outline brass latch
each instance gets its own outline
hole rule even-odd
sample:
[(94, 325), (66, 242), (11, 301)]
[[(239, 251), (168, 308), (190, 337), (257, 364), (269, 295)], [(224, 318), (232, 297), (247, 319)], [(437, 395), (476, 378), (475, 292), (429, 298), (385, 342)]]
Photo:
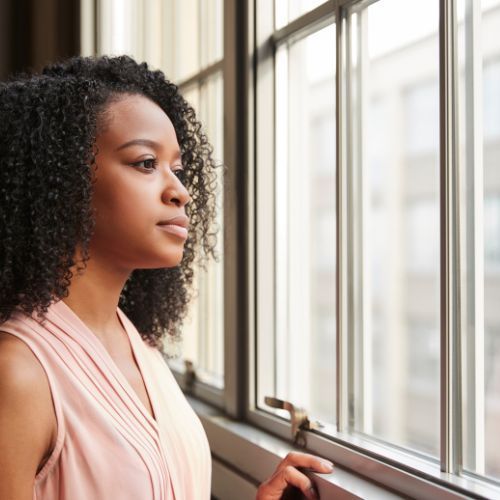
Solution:
[(281, 400), (273, 397), (265, 397), (265, 404), (273, 408), (285, 410), (290, 412), (292, 440), (298, 446), (305, 447), (306, 443), (306, 435), (301, 431), (306, 430), (322, 429), (323, 425), (319, 422), (311, 422), (308, 417), (305, 409), (295, 406), (290, 402)]
[(184, 362), (185, 369), (184, 374), (184, 382), (185, 390), (188, 392), (192, 392), (193, 387), (196, 379), (196, 372), (194, 367), (194, 363), (191, 361), (186, 359)]

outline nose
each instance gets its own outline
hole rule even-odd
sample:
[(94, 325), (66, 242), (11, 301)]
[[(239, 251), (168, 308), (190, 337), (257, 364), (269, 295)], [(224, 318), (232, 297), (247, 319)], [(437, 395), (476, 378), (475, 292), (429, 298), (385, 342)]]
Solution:
[(183, 207), (192, 200), (186, 188), (182, 183), (175, 173), (168, 169), (168, 173), (166, 175), (165, 186), (162, 195), (162, 201), (167, 204), (173, 204), (179, 207)]

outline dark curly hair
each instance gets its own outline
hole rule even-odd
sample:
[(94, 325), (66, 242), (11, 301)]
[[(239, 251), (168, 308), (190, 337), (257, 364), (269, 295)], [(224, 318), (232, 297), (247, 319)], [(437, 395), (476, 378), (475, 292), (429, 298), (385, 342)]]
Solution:
[[(51, 303), (67, 296), (74, 265), (78, 273), (83, 270), (89, 258), (88, 249), (94, 226), (93, 214), (91, 209), (92, 185), (91, 167), (95, 164), (95, 141), (106, 115), (106, 106), (124, 94), (139, 94), (149, 98), (162, 108), (173, 123), (180, 147), (185, 173), (184, 183), (192, 200), (186, 207), (190, 228), (181, 263), (173, 268), (151, 269), (137, 269), (132, 272), (121, 293), (119, 305), (135, 325), (145, 341), (157, 347), (162, 347), (162, 338), (167, 334), (177, 336), (191, 296), (194, 262), (203, 266), (207, 258), (215, 256), (216, 233), (215, 216), (216, 165), (212, 157), (212, 149), (193, 109), (180, 94), (177, 87), (166, 79), (162, 72), (149, 69), (146, 63), (138, 64), (128, 56), (104, 57), (77, 57), (45, 67), (40, 75), (20, 75), (0, 85), (0, 324), (8, 319), (17, 307), (29, 315), (36, 311), (42, 318)], [(75, 262), (75, 250), (81, 248), (81, 261)]]

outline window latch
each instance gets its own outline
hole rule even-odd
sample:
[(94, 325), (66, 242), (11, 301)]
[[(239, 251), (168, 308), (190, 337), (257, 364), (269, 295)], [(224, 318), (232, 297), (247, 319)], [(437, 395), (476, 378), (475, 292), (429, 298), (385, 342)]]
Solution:
[(185, 369), (184, 374), (184, 385), (186, 392), (191, 393), (193, 389), (196, 378), (196, 371), (194, 367), (194, 363), (192, 361), (185, 359), (184, 362)]
[(321, 428), (323, 425), (317, 421), (311, 422), (308, 417), (305, 409), (296, 406), (289, 402), (273, 397), (265, 397), (265, 404), (273, 408), (289, 411), (290, 415), (292, 439), (295, 445), (302, 447), (306, 447), (306, 437), (303, 431), (306, 430), (312, 430)]

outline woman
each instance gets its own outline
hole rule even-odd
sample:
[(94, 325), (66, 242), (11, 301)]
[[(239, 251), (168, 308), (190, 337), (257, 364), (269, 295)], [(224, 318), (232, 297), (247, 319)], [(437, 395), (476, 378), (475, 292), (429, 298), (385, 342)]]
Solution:
[[(194, 112), (161, 71), (153, 71), (127, 57), (76, 58), (45, 68), (42, 75), (24, 76), (0, 86), (0, 378), (0, 496), (3, 500), (46, 499), (207, 499), (210, 495), (210, 454), (204, 430), (176, 384), (159, 351), (163, 334), (176, 335), (189, 303), (196, 249), (203, 248), (202, 255), (213, 255), (215, 166), (209, 145)], [(298, 453), (289, 455), (258, 491), (258, 499), (278, 499), (291, 485), (301, 489), (308, 498), (316, 497), (312, 484), (297, 466), (329, 473), (330, 467), (314, 456)]]

